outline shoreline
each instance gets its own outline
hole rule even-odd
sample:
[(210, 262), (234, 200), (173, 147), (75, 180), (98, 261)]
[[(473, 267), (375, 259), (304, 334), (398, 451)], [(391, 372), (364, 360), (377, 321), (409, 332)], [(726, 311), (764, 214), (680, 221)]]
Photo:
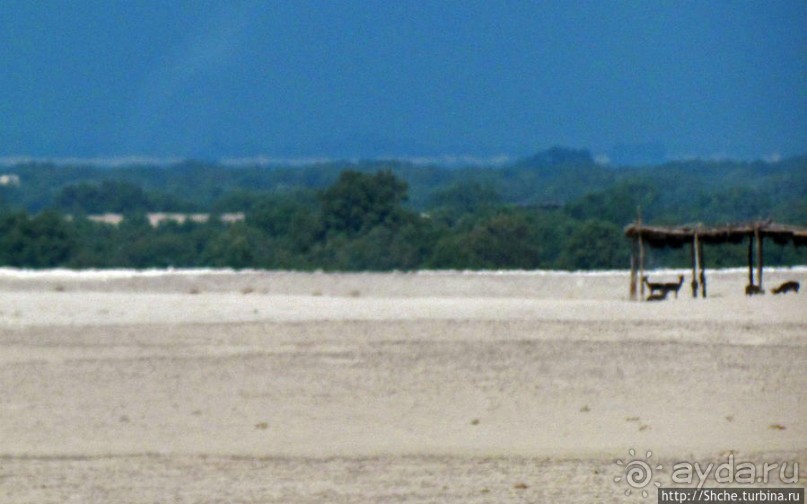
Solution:
[[(630, 275), (630, 270), (463, 270), (364, 271), (360, 272), (314, 270), (310, 271), (294, 270), (277, 270), (214, 268), (153, 268), (141, 269), (111, 268), (107, 269), (99, 268), (80, 269), (60, 268), (47, 268), (41, 269), (6, 267), (0, 267), (0, 279), (9, 278), (21, 279), (52, 278), (85, 278), (89, 279), (104, 278), (116, 279), (142, 277), (220, 275), (330, 275), (335, 276), (362, 275), (366, 276), (385, 275), (424, 276), (562, 276), (613, 276)], [(793, 266), (765, 266), (765, 272), (779, 273), (784, 272), (807, 273), (807, 264)], [(691, 268), (657, 268), (644, 271), (662, 275), (675, 274), (691, 274)], [(707, 274), (731, 274), (747, 272), (747, 267), (732, 267), (730, 268), (709, 268)]]

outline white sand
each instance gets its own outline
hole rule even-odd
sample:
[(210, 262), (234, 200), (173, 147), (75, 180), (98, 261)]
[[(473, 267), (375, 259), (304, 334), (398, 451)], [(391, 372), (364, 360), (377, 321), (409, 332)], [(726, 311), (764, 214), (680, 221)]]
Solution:
[[(627, 273), (513, 273), (325, 274), (234, 272), (108, 273), (0, 271), (0, 502), (489, 502), (619, 502), (625, 487), (612, 482), (628, 449), (652, 450), (661, 462), (719, 460), (731, 451), (751, 461), (798, 461), (807, 466), (807, 295), (744, 297), (745, 271), (709, 272), (709, 299), (692, 299), (686, 284), (677, 299), (661, 303), (627, 302)], [(766, 287), (794, 278), (807, 288), (807, 269), (766, 271)], [(675, 279), (676, 271), (652, 274), (652, 278)]]

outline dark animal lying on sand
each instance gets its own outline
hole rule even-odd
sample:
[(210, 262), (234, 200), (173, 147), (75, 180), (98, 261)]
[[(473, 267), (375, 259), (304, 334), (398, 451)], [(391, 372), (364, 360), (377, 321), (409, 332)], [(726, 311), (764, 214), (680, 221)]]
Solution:
[(773, 294), (778, 294), (782, 293), (783, 294), (792, 291), (798, 294), (800, 286), (799, 282), (795, 281), (786, 281), (777, 287), (771, 290)]

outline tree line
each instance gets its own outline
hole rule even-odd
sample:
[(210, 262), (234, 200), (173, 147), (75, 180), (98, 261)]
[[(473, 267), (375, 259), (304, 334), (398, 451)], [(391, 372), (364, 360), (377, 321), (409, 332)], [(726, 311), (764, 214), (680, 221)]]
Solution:
[[(346, 169), (338, 173), (332, 183), (322, 188), (299, 187), (281, 191), (232, 189), (219, 195), (220, 205), (207, 208), (213, 217), (204, 223), (166, 222), (152, 228), (144, 213), (151, 210), (200, 210), (168, 193), (145, 189), (126, 179), (63, 186), (50, 209), (33, 212), (6, 203), (0, 213), (0, 265), (37, 268), (56, 267), (87, 268), (215, 267), (309, 270), (375, 271), (433, 269), (627, 269), (630, 245), (623, 235), (623, 226), (634, 219), (637, 207), (657, 223), (687, 223), (694, 206), (717, 223), (774, 214), (792, 224), (807, 224), (806, 198), (789, 206), (781, 206), (770, 193), (739, 185), (720, 191), (705, 192), (677, 207), (666, 200), (661, 185), (645, 176), (623, 177), (604, 189), (587, 192), (564, 203), (509, 203), (493, 181), (475, 178), (454, 181), (431, 192), (426, 202), (413, 206), (408, 182), (389, 169), (367, 171)], [(805, 264), (805, 249), (771, 244), (765, 251), (768, 264)], [(726, 245), (709, 252), (711, 266), (743, 265), (745, 260), (745, 247)], [(687, 266), (689, 259), (686, 250), (663, 250), (650, 253), (649, 266)], [(90, 221), (86, 214), (114, 210), (125, 214), (125, 219), (117, 226)], [(217, 211), (243, 209), (246, 220), (225, 225), (216, 218)]]
[[(280, 194), (304, 190), (321, 191), (335, 183), (341, 172), (348, 170), (369, 174), (387, 170), (408, 184), (406, 207), (425, 212), (434, 206), (436, 194), (469, 182), (493, 189), (500, 204), (550, 206), (567, 205), (587, 195), (600, 193), (620, 185), (639, 183), (655, 187), (647, 218), (684, 218), (683, 222), (691, 220), (710, 220), (733, 217), (735, 211), (757, 217), (762, 212), (780, 220), (807, 199), (807, 157), (795, 157), (773, 162), (689, 160), (649, 166), (614, 166), (597, 164), (589, 151), (557, 147), (505, 165), (452, 167), (419, 164), (397, 160), (343, 161), (316, 163), (302, 166), (264, 165), (227, 166), (211, 162), (189, 160), (168, 165), (92, 166), (29, 162), (6, 166), (0, 172), (15, 174), (20, 184), (0, 186), (0, 199), (12, 207), (36, 213), (51, 207), (66, 212), (139, 211), (243, 211), (268, 193)], [(732, 195), (743, 202), (721, 216), (716, 213), (725, 209), (715, 207)]]

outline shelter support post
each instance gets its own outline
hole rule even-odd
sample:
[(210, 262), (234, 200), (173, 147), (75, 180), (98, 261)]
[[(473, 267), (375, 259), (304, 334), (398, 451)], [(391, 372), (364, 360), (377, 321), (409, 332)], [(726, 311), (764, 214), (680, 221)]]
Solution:
[(748, 249), (748, 285), (754, 285), (753, 260), (754, 234), (749, 235)]
[(758, 225), (755, 229), (755, 235), (757, 251), (757, 278), (758, 286), (761, 290), (763, 287), (763, 263), (764, 265), (763, 256), (763, 239), (760, 233)]
[(631, 242), (630, 273), (630, 289), (629, 294), (631, 302), (637, 300), (637, 266), (636, 251), (637, 245), (635, 239), (632, 239)]
[(698, 287), (697, 272), (697, 236), (694, 236), (690, 248), (690, 252), (692, 275), (691, 287), (692, 293), (692, 298), (697, 298)]
[(638, 244), (639, 266), (639, 271), (640, 275), (639, 279), (640, 283), (640, 299), (645, 299), (644, 264), (644, 246), (641, 231), (638, 235)]
[(699, 274), (699, 278), (701, 289), (701, 297), (706, 299), (707, 295), (706, 281), (705, 270), (705, 257), (704, 252), (703, 241), (698, 238), (696, 233), (695, 238), (698, 245), (698, 252)]

